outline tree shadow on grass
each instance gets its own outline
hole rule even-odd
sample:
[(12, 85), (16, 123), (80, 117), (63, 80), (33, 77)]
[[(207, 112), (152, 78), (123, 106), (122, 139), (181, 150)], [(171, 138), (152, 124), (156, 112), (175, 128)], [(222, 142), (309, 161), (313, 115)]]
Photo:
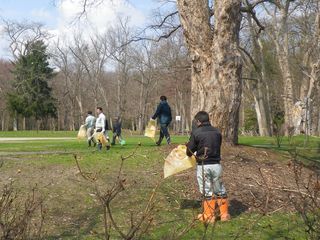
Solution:
[(249, 207), (241, 202), (242, 201), (239, 201), (235, 199), (231, 199), (229, 203), (230, 207), (229, 208), (230, 215), (233, 217), (238, 216), (243, 213), (247, 211)]
[[(248, 206), (242, 203), (242, 202), (235, 199), (231, 199), (229, 202), (229, 211), (231, 215), (232, 216), (234, 217), (239, 215), (247, 211), (248, 210)], [(199, 200), (189, 199), (181, 199), (180, 202), (180, 209), (194, 209), (201, 208), (201, 203), (203, 203)]]
[[(69, 223), (67, 227), (60, 227), (62, 228), (56, 230), (56, 234), (47, 235), (45, 239), (51, 240), (56, 239), (62, 239), (66, 238), (71, 239), (78, 239), (83, 236), (86, 237), (90, 236), (93, 239), (101, 239), (102, 235), (102, 233), (97, 233), (96, 230), (97, 228), (101, 228), (103, 224), (99, 216), (102, 214), (102, 210), (98, 207), (95, 207), (73, 219), (72, 222), (72, 226), (71, 228)], [(87, 238), (82, 238), (85, 239)]]
[(180, 202), (180, 209), (194, 209), (201, 208), (201, 202), (200, 200), (190, 199), (180, 199), (179, 204)]

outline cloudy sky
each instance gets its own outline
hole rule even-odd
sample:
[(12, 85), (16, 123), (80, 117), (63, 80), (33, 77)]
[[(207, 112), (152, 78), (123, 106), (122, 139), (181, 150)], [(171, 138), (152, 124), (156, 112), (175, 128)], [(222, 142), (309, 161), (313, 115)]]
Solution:
[[(56, 35), (70, 35), (81, 24), (81, 29), (87, 29), (86, 24), (90, 24), (90, 26), (103, 31), (109, 26), (113, 24), (116, 20), (118, 15), (131, 18), (130, 19), (131, 24), (138, 27), (142, 27), (149, 22), (152, 14), (152, 10), (159, 7), (160, 3), (155, 0), (105, 0), (100, 6), (89, 9), (87, 15), (87, 19), (89, 19), (90, 23), (74, 23), (75, 15), (81, 11), (81, 0), (0, 0), (0, 17), (3, 19), (17, 21), (39, 22), (43, 23), (50, 32)], [(0, 58), (9, 58), (10, 55), (7, 49), (8, 47), (8, 42), (1, 35), (0, 42)]]

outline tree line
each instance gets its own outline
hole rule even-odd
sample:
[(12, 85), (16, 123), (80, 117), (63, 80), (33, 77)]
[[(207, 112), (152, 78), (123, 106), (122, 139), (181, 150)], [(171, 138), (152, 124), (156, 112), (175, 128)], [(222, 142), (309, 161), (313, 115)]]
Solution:
[(237, 143), (238, 132), (266, 136), (270, 136), (280, 131), (287, 135), (304, 133), (311, 135), (320, 135), (320, 111), (318, 106), (320, 102), (319, 81), (319, 59), (320, 5), (319, 0), (308, 0), (238, 1), (234, 0), (212, 1), (179, 0), (175, 3), (168, 1), (172, 8), (166, 8), (165, 13), (155, 17), (156, 24), (151, 25), (149, 29), (156, 29), (160, 36), (152, 39), (135, 35), (137, 30), (130, 27), (129, 20), (120, 18), (117, 24), (102, 33), (96, 31), (88, 36), (78, 33), (68, 40), (61, 38), (49, 44), (47, 53), (50, 58), (50, 66), (56, 70), (49, 84), (55, 99), (56, 115), (44, 116), (16, 114), (8, 103), (6, 93), (16, 90), (14, 73), (19, 59), (26, 54), (26, 50), (31, 43), (48, 37), (41, 24), (20, 24), (6, 21), (5, 34), (11, 40), (10, 48), (14, 59), (12, 64), (2, 61), (1, 70), (1, 126), (3, 130), (12, 128), (14, 119), (18, 120), (20, 128), (33, 129), (38, 124), (39, 128), (64, 130), (74, 130), (82, 123), (86, 110), (92, 110), (97, 106), (102, 106), (109, 117), (120, 116), (124, 119), (126, 128), (142, 131), (156, 105), (159, 95), (167, 95), (175, 115), (182, 116), (182, 121), (175, 122), (174, 126), (177, 131), (182, 132), (190, 130), (192, 116), (199, 110), (208, 110), (214, 125), (220, 128), (228, 142)]

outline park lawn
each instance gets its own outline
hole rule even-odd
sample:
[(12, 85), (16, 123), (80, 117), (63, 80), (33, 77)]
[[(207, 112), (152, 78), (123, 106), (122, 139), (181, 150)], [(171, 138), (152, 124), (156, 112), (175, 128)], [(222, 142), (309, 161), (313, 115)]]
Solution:
[[(198, 214), (201, 208), (181, 208), (181, 204), (190, 188), (190, 179), (178, 177), (173, 177), (163, 180), (162, 174), (163, 168), (163, 160), (170, 150), (167, 146), (157, 147), (152, 140), (144, 137), (134, 137), (126, 136), (127, 145), (122, 147), (118, 144), (108, 152), (99, 152), (94, 148), (88, 148), (85, 141), (79, 141), (75, 139), (65, 140), (49, 140), (0, 143), (0, 161), (4, 162), (0, 170), (0, 185), (11, 182), (20, 195), (28, 192), (36, 185), (39, 192), (44, 198), (47, 210), (45, 221), (46, 239), (103, 239), (102, 211), (95, 195), (93, 184), (82, 178), (76, 166), (75, 155), (79, 160), (79, 164), (84, 172), (97, 173), (99, 189), (103, 191), (112, 185), (117, 177), (122, 156), (129, 156), (136, 148), (136, 154), (124, 161), (123, 174), (126, 180), (125, 190), (116, 197), (112, 204), (115, 217), (123, 230), (129, 225), (130, 213), (138, 217), (145, 207), (154, 187), (159, 183), (161, 183), (157, 191), (153, 225), (149, 232), (143, 239), (167, 239), (180, 232), (191, 223), (192, 219)], [(212, 228), (205, 229), (203, 225), (198, 223), (180, 239), (201, 239), (202, 234), (207, 233), (207, 239), (233, 239), (237, 236), (241, 239), (306, 239), (305, 233), (300, 218), (294, 213), (275, 213), (271, 215), (264, 216), (260, 214), (243, 212), (233, 215), (232, 221), (225, 223), (219, 222)], [(240, 137), (240, 143), (247, 145), (261, 145), (258, 147), (269, 147), (279, 152), (272, 144), (272, 138)], [(173, 143), (184, 143), (189, 139), (185, 136), (174, 136)], [(311, 147), (316, 148), (320, 142), (319, 138), (312, 138)], [(111, 239), (121, 239), (114, 232)], [(63, 136), (75, 136), (75, 132), (67, 133)], [(53, 137), (44, 133), (38, 132), (44, 137)], [(22, 134), (18, 137), (26, 137), (29, 133)], [(313, 158), (317, 159), (317, 154), (311, 154)], [(298, 136), (297, 142), (302, 140)]]
[(239, 136), (239, 143), (243, 145), (256, 147), (261, 148), (271, 149), (285, 156), (285, 157), (296, 156), (297, 159), (308, 165), (315, 166), (313, 165), (320, 166), (320, 137), (310, 137), (306, 138), (303, 134), (298, 136), (294, 136), (291, 138), (283, 137), (280, 147), (277, 146), (275, 137), (257, 137)]
[(3, 137), (74, 137), (77, 135), (77, 131), (47, 131), (43, 130), (39, 131), (22, 131), (18, 130), (20, 131), (0, 131), (0, 138)]
[[(77, 136), (78, 131), (57, 131), (43, 130), (39, 131), (31, 130), (22, 131), (18, 130), (20, 131), (0, 131), (0, 138), (3, 137), (47, 137), (45, 138), (54, 137), (68, 137), (73, 138)], [(130, 136), (132, 135), (136, 135), (136, 132), (131, 132), (133, 131), (124, 129), (123, 132), (126, 135)]]

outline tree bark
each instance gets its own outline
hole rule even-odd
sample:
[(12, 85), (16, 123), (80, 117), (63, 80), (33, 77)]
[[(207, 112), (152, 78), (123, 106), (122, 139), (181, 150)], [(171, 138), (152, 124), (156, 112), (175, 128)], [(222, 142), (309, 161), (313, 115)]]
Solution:
[(266, 75), (266, 71), (263, 52), (263, 45), (253, 26), (251, 16), (247, 14), (251, 40), (252, 44), (253, 64), (258, 76), (257, 81), (252, 84), (250, 84), (250, 88), (252, 88), (252, 92), (254, 97), (255, 103), (255, 107), (257, 118), (259, 130), (259, 136), (271, 136), (271, 123), (270, 119), (271, 117), (270, 113), (270, 109), (267, 95), (268, 93), (266, 85), (267, 85)]
[(18, 129), (18, 120), (16, 119), (18, 119), (16, 111), (14, 114), (13, 121), (13, 131), (17, 131)]
[(1, 121), (1, 131), (4, 131), (5, 127), (5, 111), (3, 111)]
[(278, 60), (280, 68), (282, 74), (283, 82), (284, 86), (283, 97), (285, 116), (285, 124), (286, 128), (285, 131), (287, 136), (288, 134), (289, 128), (291, 128), (294, 126), (293, 122), (293, 118), (292, 114), (294, 105), (293, 82), (293, 78), (291, 74), (289, 62), (289, 56), (287, 52), (287, 49), (282, 49), (282, 48), (278, 46), (277, 49), (279, 49), (278, 52)]
[(188, 49), (192, 60), (191, 87), (191, 113), (193, 117), (198, 111), (203, 110), (208, 112), (213, 125), (221, 130), (225, 141), (231, 144), (238, 144), (238, 139), (239, 109), (242, 89), (241, 74), (242, 66), (238, 49), (240, 25), (241, 21), (240, 6), (241, 2), (237, 0), (223, 0), (215, 1), (214, 6), (214, 31), (212, 32), (210, 25), (210, 14), (207, 0), (177, 0), (181, 23), (184, 30), (184, 34)]
[(292, 0), (288, 0), (284, 1), (279, 1), (277, 5), (280, 14), (278, 17), (275, 10), (272, 16), (273, 20), (273, 25), (270, 30), (269, 34), (274, 42), (276, 51), (276, 56), (278, 61), (283, 83), (283, 98), (285, 117), (284, 115), (285, 127), (285, 134), (288, 135), (291, 128), (294, 127), (293, 118), (293, 111), (294, 107), (295, 97), (293, 90), (293, 77), (291, 73), (289, 61), (289, 37), (288, 22), (289, 10)]

